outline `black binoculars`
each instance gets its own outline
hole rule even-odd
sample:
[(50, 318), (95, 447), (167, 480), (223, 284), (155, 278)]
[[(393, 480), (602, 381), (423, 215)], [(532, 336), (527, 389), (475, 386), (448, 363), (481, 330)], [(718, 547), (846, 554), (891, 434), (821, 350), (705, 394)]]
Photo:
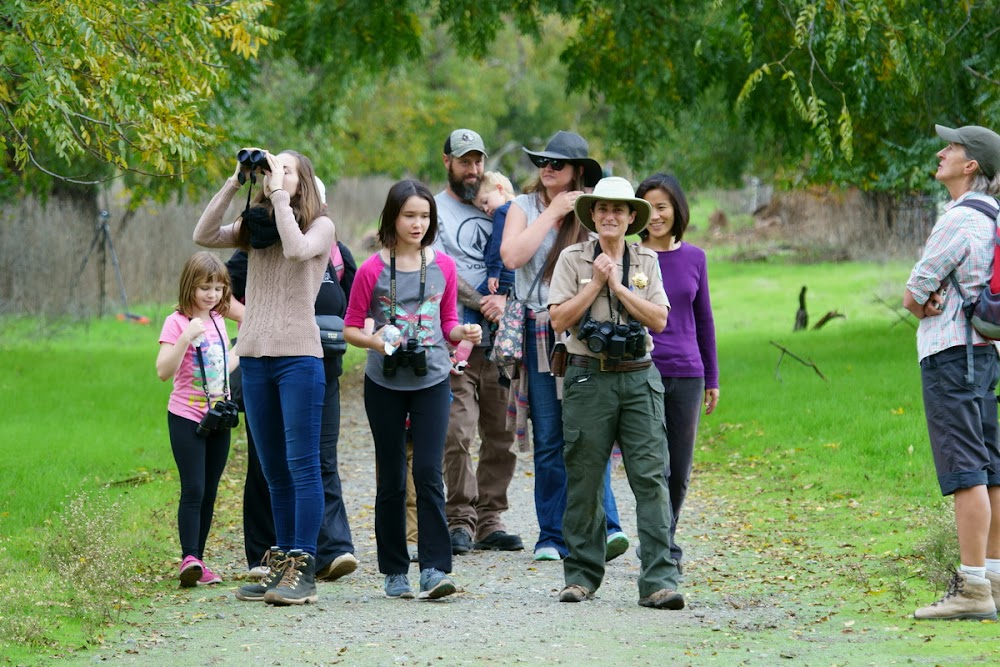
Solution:
[(203, 438), (213, 432), (233, 428), (239, 424), (238, 411), (238, 407), (235, 402), (228, 400), (221, 400), (216, 403), (214, 407), (208, 410), (198, 425), (196, 431), (196, 436)]
[(410, 367), (416, 376), (421, 377), (427, 374), (426, 350), (418, 345), (418, 341), (414, 338), (408, 338), (404, 347), (402, 344), (393, 354), (383, 357), (383, 375), (388, 378), (395, 377), (398, 367)]
[[(238, 162), (244, 167), (249, 170), (251, 183), (256, 183), (256, 170), (269, 171), (269, 167), (266, 155), (264, 151), (256, 149), (241, 149), (237, 155)], [(245, 174), (241, 171), (238, 177), (241, 185), (245, 182), (246, 178)]]

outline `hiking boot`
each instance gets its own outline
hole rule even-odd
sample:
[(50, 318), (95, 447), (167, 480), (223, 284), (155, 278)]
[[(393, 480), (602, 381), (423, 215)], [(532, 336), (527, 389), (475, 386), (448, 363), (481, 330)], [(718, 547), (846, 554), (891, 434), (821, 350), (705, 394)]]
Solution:
[(621, 530), (608, 535), (606, 543), (606, 551), (605, 558), (606, 562), (610, 561), (622, 555), (629, 548), (629, 541), (627, 536)]
[(192, 587), (196, 586), (199, 580), (203, 575), (203, 566), (200, 560), (193, 556), (189, 555), (184, 558), (180, 566), (179, 575), (180, 587)]
[(992, 594), (993, 600), (998, 612), (1000, 612), (1000, 573), (998, 573), (987, 571), (986, 576), (987, 580), (991, 583)]
[(640, 606), (658, 609), (678, 610), (683, 609), (685, 605), (685, 601), (682, 595), (672, 589), (661, 589), (646, 597), (640, 598), (638, 602)]
[(470, 534), (463, 528), (455, 528), (450, 531), (450, 536), (453, 555), (467, 554), (472, 548), (472, 539)]
[(388, 598), (407, 599), (414, 599), (414, 594), (406, 574), (390, 574), (385, 576), (384, 583), (385, 596)]
[(196, 584), (201, 585), (210, 585), (222, 583), (222, 578), (211, 570), (201, 561), (203, 569), (203, 574)]
[(997, 608), (994, 602), (990, 580), (973, 577), (962, 571), (956, 571), (953, 576), (944, 597), (928, 606), (918, 609), (914, 613), (914, 618), (921, 620), (948, 620), (967, 619), (980, 620), (984, 619), (993, 620), (997, 618)]
[(353, 572), (357, 569), (358, 562), (354, 555), (350, 553), (344, 553), (337, 557), (328, 565), (317, 572), (315, 577), (319, 580), (328, 581), (334, 581)]
[(474, 543), (473, 548), (480, 550), (505, 551), (514, 551), (523, 550), (524, 547), (521, 538), (517, 535), (507, 533), (502, 530), (498, 530), (490, 534), (480, 541)]
[(435, 600), (455, 593), (457, 589), (453, 580), (442, 571), (432, 568), (421, 569), (420, 580), (420, 592), (417, 599), (426, 600)]
[(534, 561), (558, 561), (562, 559), (562, 557), (558, 550), (554, 547), (545, 546), (547, 547), (540, 547), (535, 549), (534, 554)]
[(286, 564), (280, 581), (277, 586), (267, 591), (264, 596), (264, 601), (269, 604), (280, 606), (285, 606), (295, 604), (316, 603), (318, 599), (315, 580), (315, 556), (298, 549), (288, 551), (286, 558)]
[(286, 557), (284, 552), (278, 546), (273, 546), (263, 555), (262, 566), (268, 568), (268, 572), (260, 581), (242, 586), (238, 589), (235, 595), (237, 599), (244, 601), (263, 601), (266, 592), (276, 587), (281, 580), (284, 569)]
[(593, 595), (589, 590), (582, 586), (577, 584), (571, 584), (564, 587), (560, 593), (558, 598), (560, 602), (576, 603), (586, 601), (592, 599)]

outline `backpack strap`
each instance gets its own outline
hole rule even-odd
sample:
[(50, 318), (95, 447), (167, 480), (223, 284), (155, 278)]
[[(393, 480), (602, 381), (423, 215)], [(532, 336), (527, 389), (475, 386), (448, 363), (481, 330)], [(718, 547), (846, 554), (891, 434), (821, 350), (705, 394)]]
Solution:
[[(966, 349), (967, 367), (966, 381), (970, 385), (974, 385), (973, 338), (973, 329), (970, 309), (974, 303), (966, 297), (956, 277), (957, 266), (949, 275), (949, 279), (962, 301), (960, 312), (964, 313), (967, 321)], [(969, 198), (959, 202), (954, 206), (969, 208), (981, 213), (996, 223), (1000, 209), (994, 207), (982, 200)], [(994, 237), (994, 246), (1000, 246), (1000, 240), (995, 232)], [(1000, 267), (994, 266), (994, 272), (999, 271)], [(990, 289), (988, 283), (985, 289)]]

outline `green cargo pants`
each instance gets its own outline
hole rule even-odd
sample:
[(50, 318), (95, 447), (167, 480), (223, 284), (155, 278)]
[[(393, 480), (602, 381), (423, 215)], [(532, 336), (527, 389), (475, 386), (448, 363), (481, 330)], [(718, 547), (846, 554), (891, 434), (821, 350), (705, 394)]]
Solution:
[(664, 472), (668, 456), (664, 412), (664, 387), (655, 366), (635, 371), (615, 372), (600, 371), (600, 360), (592, 359), (589, 368), (569, 366), (565, 374), (563, 407), (564, 455), (567, 474), (567, 503), (562, 532), (570, 553), (564, 560), (565, 585), (578, 584), (593, 592), (601, 585), (605, 569), (606, 528), (603, 507), (603, 486), (604, 474), (614, 443), (618, 442), (629, 482), (636, 500), (637, 524), (641, 549), (641, 570), (638, 582), (640, 597), (646, 597), (661, 589), (678, 589), (677, 563), (669, 556), (671, 510)]

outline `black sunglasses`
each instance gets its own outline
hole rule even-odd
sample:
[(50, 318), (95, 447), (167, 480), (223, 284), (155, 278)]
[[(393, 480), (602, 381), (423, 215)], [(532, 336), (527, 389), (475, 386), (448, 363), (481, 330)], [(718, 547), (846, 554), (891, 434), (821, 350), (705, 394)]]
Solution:
[(540, 169), (543, 169), (547, 166), (551, 166), (552, 170), (557, 171), (561, 171), (568, 162), (566, 160), (535, 156), (529, 156), (534, 165)]

